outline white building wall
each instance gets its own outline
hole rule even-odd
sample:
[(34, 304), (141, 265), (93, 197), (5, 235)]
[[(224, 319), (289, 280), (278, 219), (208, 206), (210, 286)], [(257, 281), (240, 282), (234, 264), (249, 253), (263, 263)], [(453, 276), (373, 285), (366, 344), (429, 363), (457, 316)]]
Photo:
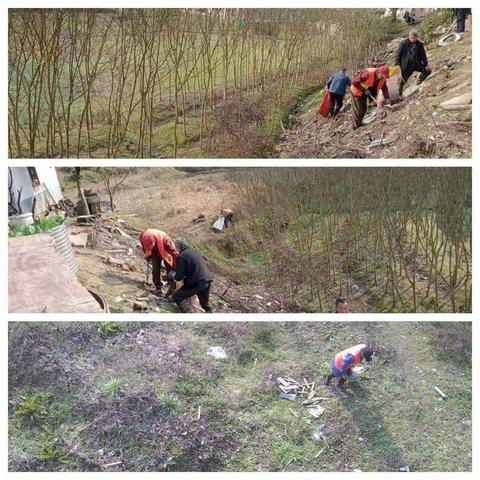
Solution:
[[(45, 184), (53, 198), (54, 198), (56, 202), (60, 201), (63, 197), (61, 189), (55, 167), (36, 167), (37, 174), (39, 178), (41, 184)], [(50, 198), (50, 203), (52, 202)]]
[[(49, 205), (54, 203), (51, 197), (57, 202), (63, 198), (55, 167), (35, 167), (40, 184), (34, 187), (29, 173), (27, 167), (9, 167), (12, 173), (13, 181), (12, 189), (14, 198), (14, 204), (16, 204), (18, 194), (18, 190), (22, 189), (20, 204), (23, 213), (32, 212), (33, 199), (36, 198), (35, 211), (36, 216), (45, 214), (48, 210)], [(50, 194), (48, 194), (43, 184), (45, 184)]]

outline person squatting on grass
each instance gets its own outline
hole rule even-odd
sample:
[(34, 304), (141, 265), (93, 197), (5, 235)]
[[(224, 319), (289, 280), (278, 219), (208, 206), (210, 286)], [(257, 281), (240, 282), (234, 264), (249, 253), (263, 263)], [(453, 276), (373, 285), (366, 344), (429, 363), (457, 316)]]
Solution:
[(346, 380), (348, 380), (352, 373), (352, 369), (356, 366), (361, 365), (365, 361), (369, 363), (372, 361), (373, 349), (364, 344), (359, 344), (337, 353), (331, 363), (331, 370), (332, 372), (324, 377), (324, 384), (328, 386), (334, 377), (338, 379), (336, 386), (338, 389), (343, 390)]
[(206, 262), (200, 253), (189, 245), (184, 238), (177, 238), (175, 241), (175, 246), (179, 253), (176, 258), (176, 267), (174, 279), (177, 283), (184, 282), (173, 294), (172, 299), (183, 313), (191, 313), (192, 309), (191, 305), (187, 300), (197, 294), (201, 306), (206, 313), (211, 313), (212, 309), (209, 303), (209, 299), (211, 284), (213, 280), (213, 274), (208, 268)]
[(221, 210), (221, 214), (224, 218), (224, 228), (228, 228), (229, 224), (230, 224), (233, 222), (234, 216), (234, 211), (230, 209), (226, 208), (224, 208)]

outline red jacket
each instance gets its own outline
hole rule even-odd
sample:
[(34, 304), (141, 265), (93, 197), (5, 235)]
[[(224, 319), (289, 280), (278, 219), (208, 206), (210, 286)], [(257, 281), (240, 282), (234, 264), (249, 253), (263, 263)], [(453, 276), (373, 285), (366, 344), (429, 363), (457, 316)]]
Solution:
[(154, 229), (148, 229), (140, 234), (140, 240), (144, 254), (147, 258), (151, 257), (155, 250), (160, 257), (175, 270), (175, 261), (178, 253), (173, 242), (167, 234), (162, 231)]
[(366, 344), (360, 344), (349, 348), (339, 353), (335, 356), (334, 363), (336, 369), (344, 375), (354, 367), (362, 363), (361, 352), (366, 348)]
[(380, 79), (376, 79), (377, 68), (366, 68), (358, 74), (352, 78), (352, 82), (351, 89), (352, 94), (357, 97), (361, 97), (367, 89), (371, 90), (373, 97), (377, 96), (380, 89), (385, 99), (391, 98), (390, 97), (388, 89), (386, 82), (386, 78), (382, 76)]

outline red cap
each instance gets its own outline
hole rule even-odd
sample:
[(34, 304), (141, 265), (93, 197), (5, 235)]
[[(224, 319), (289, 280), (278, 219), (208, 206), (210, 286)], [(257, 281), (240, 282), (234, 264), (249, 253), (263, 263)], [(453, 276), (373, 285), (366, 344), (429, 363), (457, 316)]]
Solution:
[(142, 249), (144, 253), (147, 258), (151, 256), (152, 254), (152, 250), (155, 244), (156, 240), (155, 236), (152, 234), (148, 232), (143, 232), (140, 236), (140, 240), (142, 247)]
[(379, 67), (378, 70), (381, 74), (387, 78), (389, 77), (389, 67), (387, 65), (383, 65)]

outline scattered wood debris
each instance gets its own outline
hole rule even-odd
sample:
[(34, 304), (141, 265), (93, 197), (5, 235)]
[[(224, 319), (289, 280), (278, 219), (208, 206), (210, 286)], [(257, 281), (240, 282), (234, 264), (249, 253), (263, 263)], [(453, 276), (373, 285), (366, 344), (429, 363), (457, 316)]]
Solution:
[(303, 397), (302, 405), (306, 408), (309, 414), (318, 419), (324, 412), (325, 408), (320, 405), (319, 402), (329, 399), (326, 397), (316, 396), (315, 386), (315, 382), (309, 383), (304, 377), (302, 384), (289, 377), (278, 377), (277, 380), (279, 389), (281, 390), (280, 394), (280, 398), (292, 401), (299, 397)]

